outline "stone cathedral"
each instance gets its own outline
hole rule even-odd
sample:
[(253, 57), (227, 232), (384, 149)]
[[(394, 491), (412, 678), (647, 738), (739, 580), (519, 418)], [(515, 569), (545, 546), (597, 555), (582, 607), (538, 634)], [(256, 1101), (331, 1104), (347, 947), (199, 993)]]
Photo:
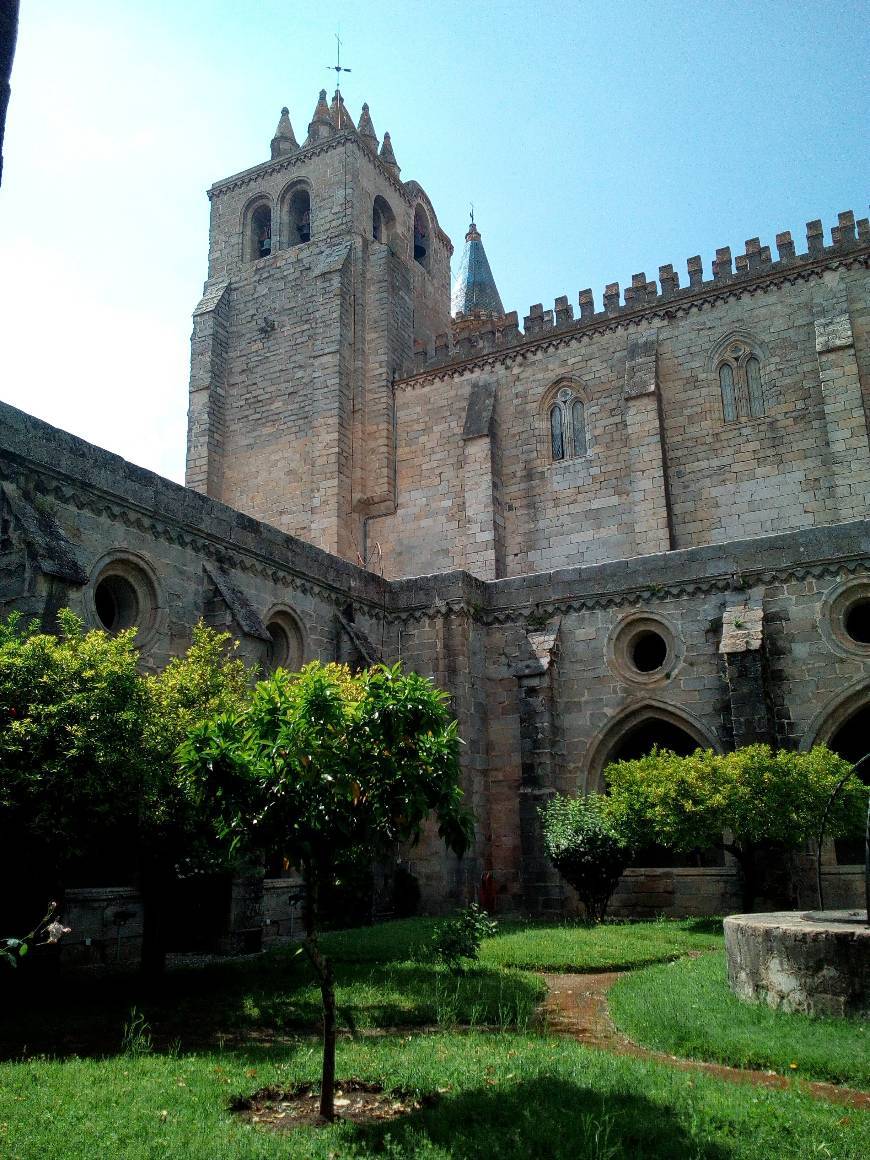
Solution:
[[(538, 803), (553, 791), (598, 790), (608, 761), (641, 754), (657, 743), (681, 752), (759, 742), (804, 748), (822, 740), (854, 760), (870, 738), (870, 445), (870, 226), (847, 211), (830, 230), (810, 221), (805, 241), (777, 234), (775, 251), (754, 237), (739, 255), (720, 248), (707, 268), (700, 257), (606, 288), (598, 302), (589, 288), (524, 313), (505, 312), (477, 225), (471, 221), (451, 295), (451, 244), (422, 185), (403, 178), (388, 132), (379, 140), (367, 105), (355, 125), (340, 95), (321, 94), (301, 144), (284, 108), (266, 161), (212, 185), (207, 281), (193, 320), (186, 488), (181, 487), (7, 406), (0, 406), (0, 608), (19, 608), (49, 625), (63, 604), (108, 630), (137, 625), (144, 664), (157, 667), (185, 648), (197, 619), (232, 630), (250, 661), (292, 667), (315, 657), (361, 664), (400, 660), (449, 690), (461, 728), (465, 788), (477, 820), (477, 844), (461, 862), (433, 840), (408, 853), (428, 911), (450, 909), (490, 874), (500, 910), (566, 910), (573, 900), (543, 859), (536, 819)], [(658, 850), (627, 872), (615, 900), (622, 914), (726, 912), (738, 905), (734, 865), (714, 851), (682, 860)], [(851, 846), (834, 844), (825, 854), (826, 893), (832, 905), (857, 900), (860, 878)], [(787, 902), (804, 904), (802, 878), (796, 870)]]

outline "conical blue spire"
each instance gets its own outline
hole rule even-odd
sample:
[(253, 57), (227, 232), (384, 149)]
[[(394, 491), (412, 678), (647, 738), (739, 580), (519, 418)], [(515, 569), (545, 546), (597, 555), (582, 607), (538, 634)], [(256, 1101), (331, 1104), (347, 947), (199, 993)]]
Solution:
[(460, 313), (468, 315), (477, 310), (500, 316), (504, 315), (504, 310), (478, 230), (473, 218), (465, 238), (466, 244), (452, 292), (451, 309), (454, 316)]

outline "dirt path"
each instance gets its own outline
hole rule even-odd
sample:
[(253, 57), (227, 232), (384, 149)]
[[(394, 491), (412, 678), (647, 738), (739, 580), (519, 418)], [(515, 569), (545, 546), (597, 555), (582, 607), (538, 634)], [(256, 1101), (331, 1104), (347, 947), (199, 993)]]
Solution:
[[(543, 1015), (549, 1029), (558, 1034), (568, 1035), (591, 1047), (664, 1063), (683, 1071), (699, 1071), (730, 1082), (748, 1083), (763, 1087), (787, 1089), (795, 1082), (795, 1077), (731, 1067), (719, 1064), (681, 1058), (638, 1045), (622, 1034), (614, 1024), (608, 1011), (607, 994), (612, 985), (621, 977), (621, 972), (604, 972), (595, 974), (542, 974), (550, 990), (542, 1006)], [(870, 1110), (870, 1094), (830, 1083), (798, 1079), (801, 1090), (814, 1097), (858, 1109)]]

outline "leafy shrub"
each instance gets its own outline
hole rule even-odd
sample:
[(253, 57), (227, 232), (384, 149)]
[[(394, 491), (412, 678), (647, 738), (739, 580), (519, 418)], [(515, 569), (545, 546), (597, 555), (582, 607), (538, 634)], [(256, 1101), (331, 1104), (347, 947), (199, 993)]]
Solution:
[(685, 757), (656, 749), (643, 758), (609, 764), (603, 773), (610, 789), (610, 813), (631, 833), (681, 852), (717, 844), (726, 830), (731, 834), (724, 848), (736, 858), (742, 873), (744, 910), (751, 910), (764, 878), (771, 851), (792, 850), (818, 837), (826, 807), (837, 784), (844, 783), (827, 816), (827, 832), (834, 837), (848, 837), (861, 832), (867, 792), (857, 775), (849, 776), (850, 764), (822, 745), (802, 753), (756, 744), (723, 754), (700, 749)]
[(481, 941), (485, 938), (491, 937), (497, 932), (497, 923), (475, 902), (451, 918), (439, 922), (433, 931), (431, 949), (431, 956), (437, 961), (442, 962), (452, 970), (457, 971), (462, 970), (464, 960), (477, 961)]
[(585, 907), (589, 919), (597, 923), (605, 917), (609, 901), (632, 854), (632, 845), (623, 826), (611, 815), (609, 800), (601, 795), (591, 794), (584, 797), (572, 798), (557, 795), (540, 809), (545, 848), (550, 859), (562, 875), (577, 892)]

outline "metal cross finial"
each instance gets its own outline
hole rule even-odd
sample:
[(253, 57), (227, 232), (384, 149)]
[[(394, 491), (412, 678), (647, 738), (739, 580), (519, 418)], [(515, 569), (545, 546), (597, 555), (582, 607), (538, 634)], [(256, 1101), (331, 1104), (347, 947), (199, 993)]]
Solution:
[(472, 224), (474, 224), (474, 209), (473, 202), (471, 202), (470, 205), (470, 219)]
[(337, 58), (336, 65), (332, 66), (327, 66), (331, 71), (335, 71), (337, 75), (337, 88), (340, 88), (340, 74), (344, 72), (348, 73), (353, 70), (349, 68), (342, 67), (340, 63), (340, 51), (342, 42), (338, 33), (336, 33), (335, 37), (337, 44)]

